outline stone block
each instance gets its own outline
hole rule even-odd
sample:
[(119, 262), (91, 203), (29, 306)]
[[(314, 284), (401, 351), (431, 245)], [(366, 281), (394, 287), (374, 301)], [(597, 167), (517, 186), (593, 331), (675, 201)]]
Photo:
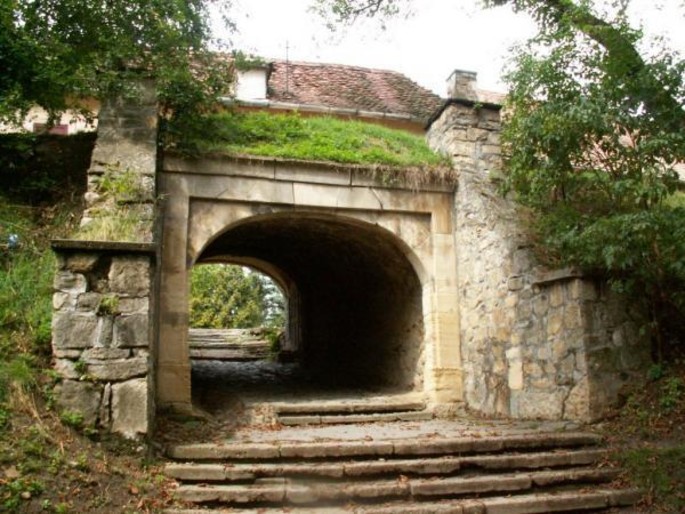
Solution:
[(76, 366), (74, 361), (70, 359), (57, 359), (54, 364), (54, 370), (63, 378), (77, 380), (80, 378), (80, 373), (76, 370)]
[(351, 172), (349, 169), (311, 168), (305, 168), (301, 166), (294, 166), (283, 163), (277, 163), (275, 167), (275, 179), (281, 181), (330, 184), (343, 185), (350, 185), (351, 181)]
[(538, 391), (540, 392), (525, 390), (520, 392), (518, 396), (518, 412), (515, 413), (518, 417), (536, 419), (535, 418), (555, 420), (561, 419), (562, 414), (565, 391), (558, 389), (548, 391)]
[(113, 316), (98, 316), (98, 326), (97, 339), (94, 346), (103, 347), (107, 347), (111, 346), (113, 337)]
[(132, 298), (124, 297), (126, 298), (119, 298), (118, 309), (121, 314), (147, 313), (149, 310), (149, 300), (147, 297), (137, 298)]
[(576, 305), (567, 305), (564, 312), (565, 316), (564, 325), (567, 329), (572, 329), (581, 327), (583, 325), (582, 312), (579, 305), (575, 304)]
[(53, 356), (58, 359), (63, 359), (78, 360), (82, 353), (82, 349), (75, 349), (59, 350), (53, 349)]
[(108, 383), (105, 385), (100, 406), (99, 421), (100, 426), (108, 429), (111, 421), (111, 407), (112, 389), (112, 385)]
[(53, 336), (52, 341), (53, 349), (59, 350), (85, 348), (95, 345), (98, 335), (98, 318), (93, 314), (88, 313), (66, 312), (59, 312), (54, 314), (52, 322), (52, 328)]
[(65, 266), (70, 272), (83, 274), (91, 271), (95, 268), (100, 257), (100, 254), (96, 253), (92, 254), (88, 253), (75, 253), (75, 254), (68, 256), (66, 260)]
[(117, 316), (114, 322), (114, 346), (121, 348), (137, 348), (141, 347), (145, 348), (149, 346), (149, 322), (147, 313), (136, 314)]
[(563, 327), (564, 319), (562, 315), (557, 312), (555, 312), (549, 315), (547, 323), (547, 332), (548, 336), (558, 335), (561, 331)]
[(112, 261), (108, 277), (110, 284), (110, 290), (123, 296), (141, 297), (149, 295), (151, 278), (150, 275), (150, 265), (148, 257), (115, 257)]
[(87, 374), (93, 378), (98, 380), (109, 381), (120, 381), (143, 376), (147, 374), (149, 370), (148, 358), (142, 357), (136, 357), (127, 359), (100, 361), (93, 361), (88, 363), (87, 368)]
[(524, 279), (521, 275), (517, 275), (515, 276), (511, 276), (508, 280), (507, 286), (510, 291), (517, 291), (523, 288), (524, 284)]
[(95, 424), (99, 414), (102, 392), (102, 386), (90, 383), (71, 380), (64, 380), (55, 387), (55, 397), (58, 407), (63, 411), (67, 412), (80, 413), (83, 417), (84, 423), (91, 426)]
[(53, 294), (52, 301), (52, 305), (54, 310), (73, 310), (76, 306), (76, 295), (64, 292), (57, 292)]
[(148, 388), (147, 378), (143, 378), (112, 385), (111, 390), (111, 428), (112, 432), (121, 434), (126, 437), (132, 439), (147, 434), (149, 429)]
[(82, 355), (82, 359), (88, 362), (92, 361), (111, 360), (117, 360), (129, 358), (131, 352), (129, 349), (117, 348), (98, 347), (96, 348), (89, 348), (83, 351)]
[(506, 351), (506, 356), (508, 363), (508, 385), (511, 390), (520, 390), (524, 388), (523, 375), (523, 365), (521, 355), (521, 348), (511, 348)]
[(68, 293), (76, 294), (85, 292), (87, 289), (87, 281), (85, 276), (81, 274), (70, 272), (72, 271), (58, 271), (55, 275), (53, 286), (55, 290)]
[(77, 306), (78, 310), (83, 311), (87, 311), (96, 312), (99, 305), (102, 297), (102, 293), (92, 292), (86, 292), (78, 295)]
[(564, 284), (558, 283), (552, 285), (549, 291), (549, 296), (550, 306), (554, 308), (561, 306), (564, 302), (564, 291), (565, 287)]

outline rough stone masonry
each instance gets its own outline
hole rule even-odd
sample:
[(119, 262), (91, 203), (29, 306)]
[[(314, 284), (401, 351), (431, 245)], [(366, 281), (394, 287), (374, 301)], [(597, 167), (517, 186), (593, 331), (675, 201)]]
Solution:
[[(357, 265), (367, 267), (368, 285), (394, 260), (400, 261), (416, 284), (407, 305), (416, 311), (411, 329), (387, 322), (396, 333), (393, 354), (414, 356), (409, 361), (408, 380), (435, 408), (463, 406), (486, 415), (525, 418), (592, 420), (601, 417), (617, 402), (619, 389), (648, 363), (647, 347), (640, 334), (641, 316), (603, 283), (572, 270), (547, 270), (537, 264), (527, 239), (525, 212), (496, 191), (500, 162), (500, 106), (476, 101), (473, 74), (455, 73), (450, 98), (431, 121), (427, 139), (432, 147), (451, 156), (458, 178), (457, 185), (423, 184), (418, 191), (386, 184), (358, 170), (295, 162), (224, 159), (176, 160), (170, 157), (161, 169), (155, 143), (154, 98), (143, 97), (144, 107), (112, 106), (100, 120), (100, 132), (89, 179), (87, 222), (102, 215), (98, 186), (104, 173), (134, 173), (145, 186), (141, 212), (152, 212), (156, 184), (162, 183), (160, 193), (172, 192), (155, 216), (141, 216), (143, 238), (131, 244), (108, 241), (55, 242), (59, 265), (55, 279), (53, 337), (55, 367), (62, 379), (55, 392), (61, 409), (82, 414), (85, 423), (133, 438), (151, 433), (155, 405), (191, 407), (187, 293), (188, 272), (214, 240), (217, 252), (241, 254), (269, 270), (280, 268), (295, 290), (327, 300), (308, 303), (322, 311), (310, 319), (343, 319), (358, 340), (373, 344), (385, 335), (376, 330), (390, 319), (377, 316), (365, 324), (359, 315), (349, 323), (343, 311), (352, 304), (363, 314), (369, 294), (350, 294), (346, 305), (321, 283), (307, 285), (308, 276), (299, 274), (303, 259), (316, 247), (320, 264), (355, 250), (350, 268), (332, 267), (343, 285), (351, 283)], [(291, 225), (303, 239), (299, 247), (278, 234)], [(308, 312), (291, 312), (293, 340)], [(389, 270), (384, 285), (389, 292), (399, 283)], [(324, 222), (338, 228), (322, 237), (318, 227)], [(327, 352), (326, 346), (315, 345), (312, 351)], [(156, 239), (155, 224), (163, 225)], [(344, 355), (352, 362), (357, 352)], [(380, 247), (383, 253), (363, 249)]]

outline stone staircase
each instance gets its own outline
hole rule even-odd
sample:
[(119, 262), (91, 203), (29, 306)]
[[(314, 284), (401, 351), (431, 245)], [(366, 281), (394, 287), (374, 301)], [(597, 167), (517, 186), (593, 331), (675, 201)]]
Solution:
[(434, 414), (428, 410), (424, 401), (400, 398), (396, 400), (383, 397), (379, 397), (361, 401), (310, 401), (288, 402), (274, 402), (268, 405), (271, 410), (274, 423), (287, 426), (312, 425), (348, 424), (378, 422), (407, 421), (422, 421), (432, 419)]
[[(464, 423), (458, 420), (401, 421), (360, 423), (359, 416), (402, 415), (427, 412), (421, 402), (393, 402), (389, 399), (389, 404), (379, 411), (372, 406), (374, 402), (324, 402), (284, 403), (275, 407), (281, 421), (315, 417), (321, 425), (247, 429), (229, 441), (177, 445), (169, 448), (166, 474), (178, 481), (177, 499), (193, 508), (168, 509), (167, 514), (194, 514), (209, 511), (221, 513), (280, 513), (439, 514), (524, 514), (556, 512), (598, 512), (631, 505), (637, 501), (640, 491), (614, 488), (610, 483), (618, 476), (618, 469), (603, 466), (606, 454), (599, 436), (585, 432), (562, 430), (557, 426)], [(348, 424), (326, 425), (327, 416), (346, 416)]]
[(256, 361), (268, 358), (270, 354), (270, 345), (266, 338), (264, 330), (260, 328), (246, 329), (203, 329), (191, 328), (189, 332), (189, 347), (191, 359), (198, 360)]

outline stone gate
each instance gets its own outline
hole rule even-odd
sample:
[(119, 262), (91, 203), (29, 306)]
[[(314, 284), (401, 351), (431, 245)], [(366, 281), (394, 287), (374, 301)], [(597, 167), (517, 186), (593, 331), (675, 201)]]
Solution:
[(600, 281), (571, 270), (546, 270), (536, 263), (527, 238), (527, 221), (517, 206), (498, 193), (500, 107), (474, 97), (473, 75), (461, 73), (453, 79), (450, 97), (429, 122), (428, 144), (451, 156), (457, 182), (425, 181), (414, 188), (386, 181), (369, 168), (284, 160), (211, 156), (192, 160), (174, 154), (157, 155), (155, 100), (144, 94), (138, 107), (107, 106), (100, 115), (99, 136), (90, 170), (87, 219), (108, 214), (98, 206), (97, 183), (112, 169), (137, 174), (147, 190), (126, 202), (150, 214), (141, 242), (134, 244), (64, 241), (54, 244), (60, 263), (56, 283), (53, 345), (57, 368), (64, 377), (57, 395), (63, 409), (84, 411), (88, 422), (133, 437), (150, 433), (157, 408), (192, 411), (188, 334), (189, 272), (199, 262), (226, 262), (248, 265), (273, 277), (286, 293), (288, 303), (287, 342), (324, 381), (393, 387), (422, 392), (437, 413), (454, 413), (460, 406), (486, 415), (525, 418), (592, 420), (602, 416), (617, 400), (620, 387), (645, 366), (648, 346), (639, 335), (640, 316)]

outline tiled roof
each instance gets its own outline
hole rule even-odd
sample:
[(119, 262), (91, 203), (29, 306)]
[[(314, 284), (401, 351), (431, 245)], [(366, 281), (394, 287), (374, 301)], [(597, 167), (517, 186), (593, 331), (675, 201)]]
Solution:
[(328, 107), (406, 115), (426, 121), (444, 102), (440, 97), (397, 72), (334, 64), (274, 61), (268, 84), (268, 99), (273, 101), (324, 106)]

